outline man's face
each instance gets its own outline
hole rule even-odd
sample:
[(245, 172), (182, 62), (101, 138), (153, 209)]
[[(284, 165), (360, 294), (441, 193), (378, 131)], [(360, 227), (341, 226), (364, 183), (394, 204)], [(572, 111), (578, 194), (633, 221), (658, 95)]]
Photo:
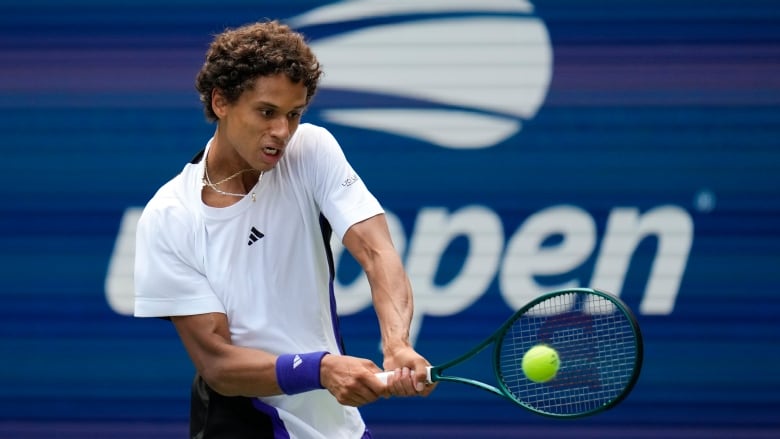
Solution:
[(306, 106), (307, 88), (301, 83), (294, 83), (284, 74), (260, 77), (255, 80), (254, 87), (245, 90), (234, 104), (230, 104), (220, 96), (218, 90), (213, 98), (215, 112), (219, 118), (219, 128), (218, 141), (229, 144), (246, 163), (253, 168), (264, 171), (269, 170), (275, 166), (283, 155), (287, 144), (299, 125), (301, 116)]

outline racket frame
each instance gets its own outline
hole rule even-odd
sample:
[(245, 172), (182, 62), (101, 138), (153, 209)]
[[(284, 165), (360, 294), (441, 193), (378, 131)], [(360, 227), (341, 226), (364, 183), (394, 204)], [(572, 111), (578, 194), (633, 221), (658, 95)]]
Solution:
[[(634, 315), (628, 306), (616, 296), (607, 292), (591, 288), (568, 288), (547, 293), (539, 296), (528, 303), (514, 313), (497, 329), (489, 336), (469, 351), (454, 359), (439, 365), (429, 367), (428, 374), (429, 382), (445, 381), (454, 382), (470, 385), (490, 392), (500, 396), (533, 412), (544, 416), (556, 418), (576, 418), (588, 416), (605, 411), (621, 402), (630, 393), (637, 381), (640, 374), (643, 361), (643, 341), (640, 328)], [(578, 293), (591, 294), (602, 297), (612, 303), (625, 315), (631, 326), (636, 343), (636, 355), (633, 371), (628, 383), (619, 395), (597, 409), (574, 414), (556, 414), (537, 409), (516, 398), (506, 386), (501, 376), (500, 357), (500, 341), (507, 330), (520, 318), (536, 305), (551, 298), (572, 293)], [(491, 385), (474, 379), (443, 374), (445, 370), (470, 359), (493, 344), (492, 367), (498, 386)]]

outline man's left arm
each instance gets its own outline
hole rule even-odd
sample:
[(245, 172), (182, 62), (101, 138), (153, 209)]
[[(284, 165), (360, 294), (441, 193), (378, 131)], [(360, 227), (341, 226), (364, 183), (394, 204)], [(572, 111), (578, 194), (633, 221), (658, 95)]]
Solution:
[(396, 371), (387, 383), (394, 395), (402, 396), (428, 394), (434, 387), (425, 385), (428, 361), (414, 350), (409, 340), (409, 330), (414, 307), (411, 283), (405, 271), (400, 257), (392, 242), (384, 213), (379, 214), (351, 226), (344, 235), (343, 243), (365, 271), (370, 286), (375, 310), (379, 320), (384, 358), (383, 369)]

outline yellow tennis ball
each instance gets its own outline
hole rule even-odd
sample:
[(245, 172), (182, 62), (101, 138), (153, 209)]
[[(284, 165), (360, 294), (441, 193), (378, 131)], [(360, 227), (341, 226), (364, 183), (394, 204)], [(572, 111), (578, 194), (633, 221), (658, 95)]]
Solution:
[(548, 345), (543, 344), (539, 344), (528, 350), (524, 355), (522, 361), (522, 369), (527, 378), (533, 382), (542, 383), (549, 381), (555, 377), (558, 371), (560, 364), (560, 359), (557, 351)]

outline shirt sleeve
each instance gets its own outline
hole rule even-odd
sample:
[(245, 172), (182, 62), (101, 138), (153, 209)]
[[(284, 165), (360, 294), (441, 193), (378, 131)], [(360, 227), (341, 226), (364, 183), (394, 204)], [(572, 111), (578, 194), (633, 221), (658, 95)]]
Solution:
[(203, 254), (198, 248), (200, 240), (191, 222), (187, 220), (181, 209), (177, 209), (173, 206), (161, 206), (162, 203), (152, 200), (140, 217), (136, 233), (136, 250), (134, 274), (135, 292), (135, 308), (134, 313), (136, 317), (164, 317), (202, 314), (212, 312), (225, 312), (223, 305), (213, 292), (204, 274), (202, 263), (198, 263), (198, 256)]
[(315, 196), (322, 212), (331, 224), (334, 233), (341, 239), (352, 225), (384, 212), (379, 202), (368, 189), (363, 181), (347, 160), (343, 151), (334, 137), (325, 128), (318, 128), (313, 134), (314, 154), (314, 188)]

